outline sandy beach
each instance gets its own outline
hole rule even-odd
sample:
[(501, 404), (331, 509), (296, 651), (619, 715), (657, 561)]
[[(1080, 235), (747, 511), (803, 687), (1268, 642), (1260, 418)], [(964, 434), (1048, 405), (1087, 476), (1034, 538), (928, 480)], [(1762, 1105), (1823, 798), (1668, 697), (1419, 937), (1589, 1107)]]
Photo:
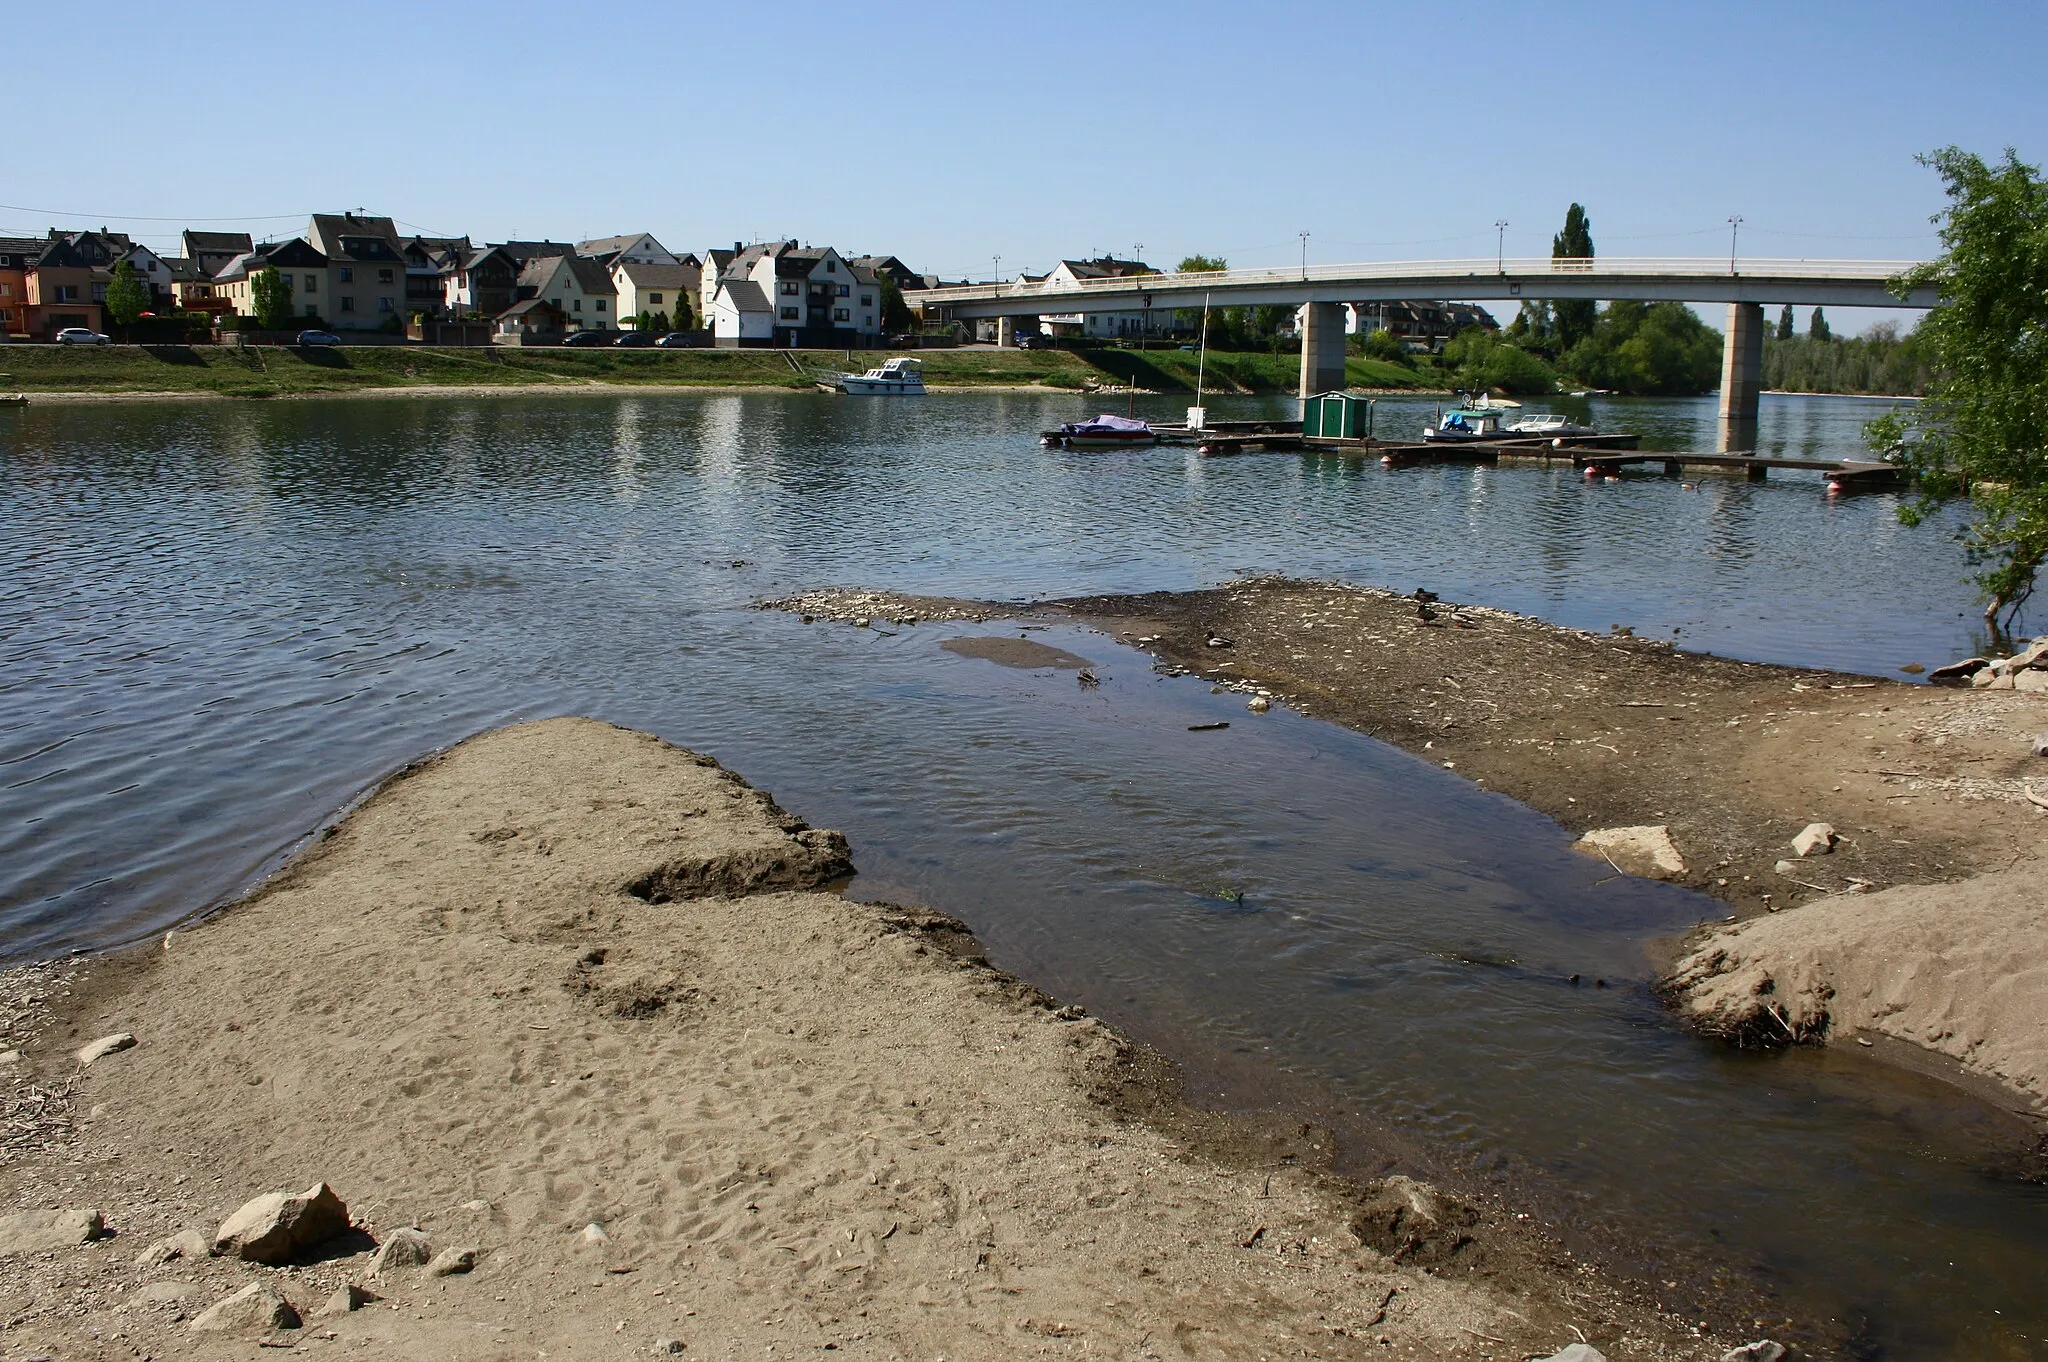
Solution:
[[(1330, 1138), (1314, 1127), (1207, 1116), (1179, 1103), (1171, 1069), (1091, 1018), (991, 969), (960, 924), (932, 912), (848, 901), (832, 891), (858, 850), (803, 823), (711, 760), (593, 720), (551, 720), (474, 738), (390, 780), (296, 861), (227, 909), (129, 955), (5, 975), (10, 1135), (0, 1150), (0, 1356), (248, 1357), (256, 1340), (350, 1356), (445, 1358), (824, 1355), (891, 1358), (1543, 1357), (1585, 1335), (1612, 1359), (1715, 1357), (1724, 1349), (1603, 1283), (1496, 1208), (1463, 1206), (1403, 1179), (1357, 1188), (1327, 1173)], [(259, 1263), (250, 1244), (286, 1242), (222, 1224), (250, 1199), (322, 1185), (345, 1202), (346, 1227)]]

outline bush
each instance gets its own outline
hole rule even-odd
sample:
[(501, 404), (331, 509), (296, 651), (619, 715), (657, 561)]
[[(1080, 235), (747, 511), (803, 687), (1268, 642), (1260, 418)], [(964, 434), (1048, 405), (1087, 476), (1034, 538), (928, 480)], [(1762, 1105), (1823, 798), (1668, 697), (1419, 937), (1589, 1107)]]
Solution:
[(1700, 320), (1685, 304), (1673, 302), (1646, 303), (1622, 300), (1606, 305), (1592, 334), (1576, 344), (1564, 357), (1565, 367), (1596, 386), (1634, 395), (1693, 395), (1713, 390), (1718, 385), (1723, 336)]
[(1556, 374), (1549, 364), (1537, 356), (1522, 350), (1479, 327), (1467, 327), (1446, 344), (1443, 355), (1444, 366), (1453, 370), (1462, 386), (1484, 389), (1497, 388), (1511, 394), (1548, 394), (1556, 389)]
[(1415, 367), (1415, 358), (1403, 341), (1385, 329), (1375, 329), (1364, 336), (1359, 346), (1359, 352), (1363, 357), (1395, 363), (1411, 368)]

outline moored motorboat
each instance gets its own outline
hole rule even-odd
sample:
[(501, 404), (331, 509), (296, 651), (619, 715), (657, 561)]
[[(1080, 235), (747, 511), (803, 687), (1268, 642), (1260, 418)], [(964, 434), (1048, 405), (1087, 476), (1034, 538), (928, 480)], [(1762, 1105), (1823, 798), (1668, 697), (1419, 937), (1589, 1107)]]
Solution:
[(861, 374), (840, 373), (819, 381), (819, 387), (850, 395), (925, 395), (920, 359), (899, 356)]
[(1103, 414), (1087, 421), (1064, 424), (1056, 430), (1046, 432), (1042, 437), (1044, 444), (1076, 449), (1101, 449), (1148, 446), (1158, 443), (1159, 435), (1144, 420)]
[(1534, 413), (1513, 421), (1502, 427), (1505, 433), (1523, 436), (1556, 437), (1580, 437), (1600, 434), (1595, 427), (1577, 422), (1560, 413)]
[(1431, 443), (1467, 443), (1497, 438), (1501, 431), (1501, 412), (1494, 408), (1470, 404), (1445, 412), (1437, 423), (1424, 429), (1422, 440)]

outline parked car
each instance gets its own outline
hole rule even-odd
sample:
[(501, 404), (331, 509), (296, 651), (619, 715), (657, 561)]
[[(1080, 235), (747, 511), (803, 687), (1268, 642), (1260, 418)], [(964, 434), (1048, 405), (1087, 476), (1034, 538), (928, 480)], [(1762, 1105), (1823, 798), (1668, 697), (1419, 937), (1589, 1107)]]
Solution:
[(617, 348), (642, 348), (651, 347), (657, 344), (657, 337), (651, 332), (635, 331), (623, 331), (612, 343)]
[(566, 337), (561, 343), (565, 347), (582, 347), (605, 346), (613, 343), (611, 333), (597, 330), (587, 330), (574, 333)]
[(304, 347), (318, 346), (323, 347), (340, 346), (343, 340), (336, 334), (322, 330), (309, 328), (299, 332), (296, 338), (297, 345)]
[(86, 345), (105, 346), (111, 344), (111, 337), (85, 328), (65, 328), (56, 335), (55, 342), (60, 345)]
[(701, 343), (698, 333), (676, 331), (667, 333), (653, 343), (660, 348), (697, 348)]
[(1055, 343), (1052, 337), (1040, 332), (1018, 334), (1015, 338), (1016, 347), (1022, 349), (1054, 349)]

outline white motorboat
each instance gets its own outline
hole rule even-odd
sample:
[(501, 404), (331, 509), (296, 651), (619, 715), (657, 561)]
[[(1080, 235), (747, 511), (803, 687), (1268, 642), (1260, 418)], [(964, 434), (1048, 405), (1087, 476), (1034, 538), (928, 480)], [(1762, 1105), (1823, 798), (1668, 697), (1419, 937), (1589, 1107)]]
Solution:
[(898, 356), (860, 375), (841, 373), (820, 382), (820, 387), (850, 395), (926, 395), (920, 359)]
[(1475, 403), (1454, 409), (1444, 414), (1435, 425), (1424, 428), (1422, 439), (1429, 443), (1467, 443), (1496, 438), (1501, 432), (1501, 412), (1493, 406), (1480, 407)]
[(1503, 428), (1505, 433), (1526, 436), (1553, 437), (1557, 436), (1574, 437), (1598, 435), (1597, 429), (1558, 413), (1536, 413), (1516, 419)]

